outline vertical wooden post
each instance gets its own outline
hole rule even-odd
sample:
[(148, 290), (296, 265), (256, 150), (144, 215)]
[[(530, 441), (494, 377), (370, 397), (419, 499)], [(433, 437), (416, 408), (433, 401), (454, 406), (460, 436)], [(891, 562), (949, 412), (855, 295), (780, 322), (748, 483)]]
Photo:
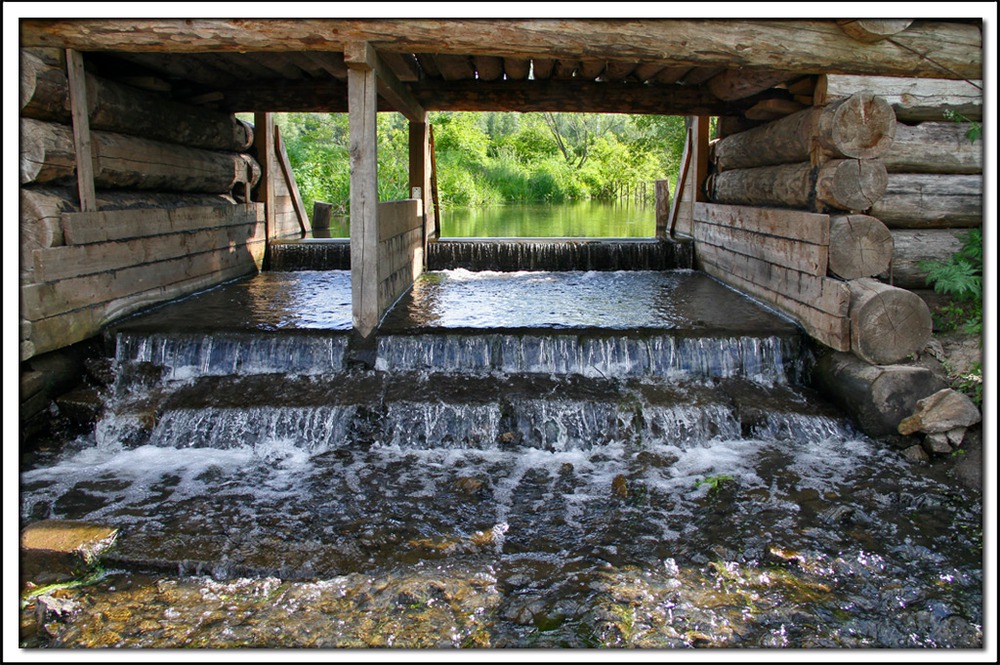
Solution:
[(409, 186), (412, 194), (414, 188), (420, 188), (420, 197), (422, 201), (422, 210), (424, 225), (424, 256), (427, 256), (426, 247), (433, 234), (433, 228), (430, 223), (432, 219), (430, 208), (431, 195), (430, 186), (429, 124), (426, 122), (426, 112), (422, 122), (409, 122)]
[(708, 151), (710, 118), (706, 116), (688, 116), (687, 120), (690, 138), (688, 160), (688, 172), (683, 190), (678, 186), (675, 194), (681, 201), (676, 220), (677, 232), (688, 236), (693, 235), (693, 207), (695, 202), (702, 202), (706, 200), (704, 185), (708, 175)]
[(430, 173), (431, 198), (433, 206), (433, 220), (431, 237), (436, 238), (440, 235), (440, 208), (438, 192), (436, 157), (436, 152), (434, 138), (433, 126), (429, 126)]
[(74, 140), (78, 191), (80, 200), (81, 212), (90, 212), (97, 211), (93, 169), (93, 161), (89, 120), (89, 112), (84, 65), (81, 54), (77, 50), (66, 49), (66, 62), (71, 108), (71, 112)]
[(670, 200), (669, 179), (656, 180), (654, 184), (655, 190), (655, 237), (663, 239), (667, 237), (667, 230), (670, 213)]
[(348, 77), (348, 96), (350, 147), (350, 236), (353, 327), (361, 337), (368, 338), (378, 325), (380, 316), (378, 301), (378, 246), (377, 137), (376, 133), (377, 83), (374, 68), (363, 62), (349, 62)]
[(269, 244), (274, 232), (274, 194), (273, 163), (274, 148), (273, 115), (267, 112), (263, 113), (254, 113), (254, 143), (261, 170), (261, 175), (255, 200), (265, 204), (265, 236)]

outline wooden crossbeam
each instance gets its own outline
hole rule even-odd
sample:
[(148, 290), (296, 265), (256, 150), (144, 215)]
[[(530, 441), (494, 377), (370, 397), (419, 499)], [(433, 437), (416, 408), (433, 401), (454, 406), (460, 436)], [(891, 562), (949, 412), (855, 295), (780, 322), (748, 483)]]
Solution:
[(891, 38), (866, 45), (850, 37), (834, 19), (749, 20), (657, 19), (340, 19), (130, 19), (124, 31), (120, 19), (34, 19), (20, 20), (21, 45), (72, 48), (76, 50), (191, 53), (221, 51), (343, 51), (348, 42), (373, 42), (386, 51), (496, 57), (574, 59), (583, 58), (656, 62), (697, 67), (793, 69), (801, 73), (830, 72), (937, 78), (981, 78), (983, 69), (982, 28), (975, 24), (941, 21), (917, 21)]

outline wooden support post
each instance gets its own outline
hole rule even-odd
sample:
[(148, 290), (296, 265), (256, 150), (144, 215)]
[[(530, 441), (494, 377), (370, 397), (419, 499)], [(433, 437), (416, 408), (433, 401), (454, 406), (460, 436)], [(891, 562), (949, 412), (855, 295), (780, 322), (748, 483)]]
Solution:
[(704, 191), (704, 185), (708, 176), (709, 152), (709, 116), (687, 116), (690, 140), (688, 145), (687, 170), (684, 188), (676, 187), (675, 197), (681, 200), (676, 217), (671, 222), (677, 226), (677, 231), (688, 236), (693, 235), (693, 203), (707, 201)]
[(276, 158), (285, 181), (286, 186), (290, 194), (303, 237), (307, 234), (309, 227), (309, 221), (287, 154), (280, 132), (279, 127), (275, 126), (274, 130), (275, 150)]
[(422, 211), (423, 221), (425, 258), (427, 254), (426, 245), (433, 235), (434, 229), (431, 224), (430, 203), (431, 199), (430, 176), (429, 126), (425, 117), (422, 122), (409, 122), (409, 185), (412, 198), (415, 188), (419, 188), (420, 192), (419, 197), (422, 202)]
[(429, 146), (431, 169), (430, 175), (431, 197), (433, 208), (433, 226), (432, 237), (437, 238), (440, 234), (440, 207), (438, 193), (436, 158), (436, 152), (434, 138), (433, 126), (429, 126)]
[(272, 237), (274, 230), (274, 181), (272, 173), (274, 140), (273, 133), (273, 114), (265, 113), (254, 113), (254, 143), (257, 155), (257, 159), (261, 169), (261, 175), (254, 200), (265, 204), (265, 237), (269, 242)]
[(655, 191), (655, 237), (662, 239), (667, 238), (667, 231), (669, 223), (671, 205), (669, 183), (668, 179), (654, 181)]
[(93, 164), (85, 72), (82, 57), (78, 51), (66, 49), (66, 58), (76, 159), (77, 180), (81, 211), (88, 212), (97, 210), (93, 171)]
[[(377, 85), (375, 70), (364, 60), (354, 60), (345, 56), (348, 66), (348, 92), (350, 147), (350, 222), (351, 268), (353, 327), (362, 338), (369, 338), (379, 323), (380, 315), (378, 299), (378, 248), (377, 135), (376, 131)], [(369, 50), (361, 47), (362, 52)]]
[[(680, 207), (681, 201), (687, 190), (688, 171), (689, 171), (692, 149), (692, 131), (688, 127), (685, 140), (678, 177), (675, 187), (675, 194), (673, 202), (671, 206), (669, 216), (668, 233), (670, 237), (674, 237), (674, 231), (677, 220), (680, 213)], [(693, 225), (693, 218), (688, 222)]]

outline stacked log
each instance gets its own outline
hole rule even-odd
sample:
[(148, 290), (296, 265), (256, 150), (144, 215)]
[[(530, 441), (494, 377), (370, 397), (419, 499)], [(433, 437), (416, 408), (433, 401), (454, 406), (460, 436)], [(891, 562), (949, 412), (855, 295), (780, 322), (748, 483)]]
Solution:
[[(875, 213), (889, 186), (889, 175), (883, 159), (890, 150), (899, 127), (891, 106), (881, 97), (862, 91), (718, 140), (710, 150), (713, 171), (706, 185), (708, 197), (716, 206), (703, 206), (696, 217), (699, 256), (706, 270), (790, 314), (817, 340), (838, 351), (849, 351), (873, 365), (897, 362), (926, 346), (932, 330), (928, 306), (908, 291), (870, 279), (888, 270), (894, 253), (893, 235)], [(762, 229), (762, 236), (742, 242), (746, 219), (759, 218), (761, 209), (786, 209), (781, 228)], [(807, 224), (824, 229), (808, 238), (800, 234)], [(720, 226), (718, 211), (727, 210), (734, 221)], [(776, 254), (768, 256), (752, 247), (769, 246)]]
[(245, 202), (261, 175), (260, 166), (248, 152), (254, 129), (234, 116), (187, 105), (87, 73), (85, 77), (96, 210), (81, 211), (77, 190), (77, 167), (67, 74), (61, 52), (22, 49), (21, 86), (20, 243), (21, 360), (29, 360), (92, 337), (111, 321), (162, 301), (172, 299), (260, 269), (265, 245), (262, 205)]
[[(869, 213), (882, 221), (891, 232), (894, 248), (892, 265), (878, 274), (879, 280), (917, 293), (929, 301), (927, 273), (920, 265), (925, 261), (944, 261), (961, 248), (964, 235), (967, 230), (981, 227), (983, 216), (983, 141), (968, 138), (974, 122), (982, 119), (982, 86), (980, 81), (963, 81), (844, 76), (822, 76), (817, 90), (824, 99), (831, 100), (853, 94), (860, 89), (876, 90), (888, 100), (898, 116), (894, 142), (882, 158), (887, 170), (887, 188), (882, 198), (873, 205)], [(966, 119), (961, 122), (951, 120), (956, 112)]]
[(726, 137), (715, 143), (711, 153), (714, 172), (707, 185), (709, 199), (718, 203), (796, 208), (819, 212), (838, 210), (860, 212), (868, 209), (886, 192), (887, 174), (884, 164), (878, 159), (891, 146), (896, 129), (896, 122), (891, 109), (883, 99), (866, 93), (860, 93), (825, 106), (809, 108), (756, 128)]

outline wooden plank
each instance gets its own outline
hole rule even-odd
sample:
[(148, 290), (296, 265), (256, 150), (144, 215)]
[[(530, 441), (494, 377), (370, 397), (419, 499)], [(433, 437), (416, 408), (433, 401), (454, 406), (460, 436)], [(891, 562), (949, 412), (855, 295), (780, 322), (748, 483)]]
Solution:
[(554, 69), (556, 60), (549, 58), (532, 58), (532, 65), (531, 74), (533, 81), (546, 80), (550, 78)]
[(725, 269), (708, 261), (703, 261), (703, 268), (707, 274), (760, 301), (781, 311), (796, 321), (812, 338), (829, 347), (839, 351), (850, 351), (850, 326), (848, 317), (833, 315), (816, 309), (732, 274)]
[(430, 178), (433, 209), (433, 227), (430, 237), (437, 238), (440, 232), (440, 208), (438, 190), (436, 160), (436, 152), (435, 148), (433, 126), (429, 125), (429, 147), (431, 166)]
[(604, 73), (608, 63), (602, 59), (595, 60), (591, 59), (582, 59), (579, 64), (579, 69), (577, 73), (579, 79), (592, 81), (598, 78)]
[(728, 248), (738, 253), (819, 277), (826, 276), (828, 269), (828, 247), (801, 242), (789, 239), (755, 233), (736, 228), (714, 225), (696, 221), (693, 234), (697, 243), (708, 243), (716, 246)]
[(675, 194), (669, 216), (668, 231), (669, 237), (674, 237), (674, 230), (678, 218), (679, 206), (686, 185), (687, 175), (690, 166), (692, 147), (692, 130), (688, 128), (684, 145), (679, 173), (675, 189)]
[(694, 217), (698, 221), (716, 225), (731, 227), (766, 235), (792, 239), (807, 243), (827, 246), (830, 242), (830, 217), (826, 214), (796, 210), (707, 203), (699, 202), (694, 205)]
[(19, 23), (21, 46), (72, 48), (83, 51), (157, 51), (176, 54), (221, 51), (343, 51), (347, 41), (379, 42), (381, 49), (402, 53), (426, 53), (520, 57), (580, 58), (582, 54), (592, 58), (661, 62), (670, 66), (792, 68), (802, 73), (829, 72), (941, 78), (983, 78), (983, 43), (981, 26), (967, 23), (919, 21), (891, 39), (860, 47), (833, 19), (746, 20), (660, 19), (634, 20), (608, 19), (352, 19), (336, 18), (282, 19), (271, 18), (252, 20), (162, 18), (129, 20), (128, 30), (123, 30), (120, 18), (56, 19), (22, 19)]
[(243, 264), (248, 267), (255, 262), (247, 247), (264, 240), (263, 224), (243, 223), (239, 236), (244, 239), (234, 245), (227, 245), (223, 251), (214, 250), (194, 253), (117, 270), (21, 287), (21, 315), (30, 322), (104, 302), (125, 298), (132, 295), (167, 286), (192, 276), (200, 276)]
[(469, 56), (465, 55), (454, 55), (439, 53), (435, 53), (433, 57), (435, 63), (443, 78), (447, 81), (452, 81), (475, 78), (475, 69)]
[(227, 248), (232, 243), (246, 242), (246, 235), (241, 235), (243, 226), (227, 226), (221, 228), (84, 245), (56, 247), (34, 250), (35, 276), (37, 282), (47, 282), (121, 269), (165, 259), (178, 257), (193, 252)]
[(736, 276), (821, 311), (838, 316), (847, 316), (850, 302), (850, 291), (845, 282), (828, 277), (819, 277), (781, 266), (733, 251), (726, 247), (720, 247), (704, 243), (698, 243), (695, 248), (699, 261), (707, 261), (726, 270)]
[(216, 228), (244, 224), (250, 216), (259, 217), (263, 221), (263, 204), (237, 204), (230, 206), (205, 206), (174, 208), (150, 208), (104, 211), (85, 213), (62, 213), (61, 220), (63, 234), (67, 245), (81, 245)]
[(272, 237), (274, 221), (274, 183), (273, 164), (274, 158), (273, 145), (274, 122), (272, 113), (254, 113), (254, 145), (256, 149), (257, 160), (261, 168), (261, 175), (253, 201), (264, 203), (265, 209), (265, 226), (267, 239)]
[(376, 75), (376, 83), (379, 95), (385, 99), (390, 106), (401, 113), (411, 121), (420, 121), (426, 117), (426, 112), (410, 91), (398, 78), (370, 44), (366, 42), (348, 43), (344, 55), (345, 62), (349, 68), (374, 71)]
[[(97, 335), (103, 327), (114, 321), (156, 304), (185, 296), (244, 275), (252, 274), (259, 269), (266, 242), (261, 241), (247, 247), (256, 263), (239, 263), (233, 266), (216, 270), (204, 276), (194, 277), (115, 300), (86, 307), (62, 314), (32, 322), (26, 322), (28, 326), (27, 341), (22, 343), (21, 352), (22, 360), (32, 356), (65, 347)], [(221, 258), (224, 254), (219, 253), (215, 255)]]
[(583, 80), (579, 77), (568, 79), (536, 79), (529, 80), (502, 80), (485, 86), (482, 81), (470, 80), (445, 81), (425, 80), (411, 86), (419, 102), (427, 110), (450, 111), (579, 112), (648, 114), (664, 115), (675, 114), (712, 116), (737, 114), (740, 109), (735, 103), (721, 101), (700, 87), (681, 85), (637, 85), (633, 82)]
[(433, 233), (433, 229), (429, 223), (430, 219), (430, 206), (432, 198), (430, 182), (431, 174), (429, 134), (429, 125), (425, 119), (421, 122), (410, 122), (408, 129), (408, 179), (411, 197), (413, 197), (415, 188), (419, 188), (420, 192), (419, 197), (421, 201), (420, 213), (421, 221), (425, 228), (425, 242)]
[(419, 201), (415, 199), (397, 200), (378, 203), (379, 229), (378, 238), (380, 242), (408, 232), (413, 229), (420, 228), (422, 221), (418, 213), (419, 207)]
[(504, 58), (503, 62), (505, 78), (512, 80), (526, 80), (529, 74), (531, 65), (530, 59), (524, 58)]
[(668, 235), (668, 230), (670, 218), (671, 202), (669, 184), (669, 180), (663, 179), (661, 180), (656, 180), (654, 184), (655, 204), (655, 236), (658, 238), (666, 238)]
[(364, 338), (368, 338), (378, 325), (381, 315), (378, 298), (378, 272), (377, 257), (378, 235), (377, 146), (376, 122), (377, 104), (377, 78), (374, 71), (349, 62), (348, 81), (349, 94), (350, 222), (352, 301), (352, 317), (354, 330)]
[(409, 270), (415, 250), (422, 246), (422, 235), (419, 228), (414, 228), (380, 242), (378, 250), (379, 254), (380, 282), (384, 281), (386, 277), (405, 267)]
[[(418, 63), (415, 57), (411, 54), (384, 52), (378, 54), (400, 82), (412, 82), (420, 80), (420, 71)], [(344, 73), (340, 76), (346, 76), (346, 67)]]
[(485, 81), (493, 81), (503, 78), (503, 62), (502, 58), (491, 56), (474, 56), (473, 61), (476, 72), (477, 79)]
[(287, 188), (291, 195), (293, 204), (303, 236), (309, 231), (309, 220), (290, 164), (285, 146), (280, 133), (280, 127), (275, 126), (274, 130), (275, 150), (275, 154), (281, 170)]
[(86, 76), (81, 53), (67, 48), (66, 59), (75, 153), (77, 185), (80, 199), (80, 207), (82, 211), (97, 211), (94, 179), (93, 162), (87, 95)]

